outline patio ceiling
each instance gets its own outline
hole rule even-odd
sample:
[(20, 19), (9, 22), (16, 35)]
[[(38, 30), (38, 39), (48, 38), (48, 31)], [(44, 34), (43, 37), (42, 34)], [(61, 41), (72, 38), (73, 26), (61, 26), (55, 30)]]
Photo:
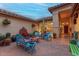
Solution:
[(60, 17), (61, 19), (65, 18), (70, 17), (72, 12), (71, 9), (70, 9), (60, 12)]

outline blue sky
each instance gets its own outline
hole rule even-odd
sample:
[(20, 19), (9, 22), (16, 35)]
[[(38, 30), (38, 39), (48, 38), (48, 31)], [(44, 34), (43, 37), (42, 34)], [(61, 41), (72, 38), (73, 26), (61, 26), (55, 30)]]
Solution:
[(59, 4), (55, 3), (0, 3), (0, 8), (11, 11), (12, 12), (14, 12), (21, 15), (34, 19), (38, 19), (44, 17), (51, 16), (52, 15), (48, 10), (48, 8)]

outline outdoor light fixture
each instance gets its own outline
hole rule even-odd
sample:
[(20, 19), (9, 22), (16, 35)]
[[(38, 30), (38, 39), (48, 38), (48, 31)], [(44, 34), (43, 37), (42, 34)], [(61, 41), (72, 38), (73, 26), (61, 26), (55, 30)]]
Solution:
[(52, 22), (51, 24), (53, 24)]
[(64, 25), (64, 23), (61, 24)]
[(68, 25), (68, 22), (66, 22), (66, 25)]

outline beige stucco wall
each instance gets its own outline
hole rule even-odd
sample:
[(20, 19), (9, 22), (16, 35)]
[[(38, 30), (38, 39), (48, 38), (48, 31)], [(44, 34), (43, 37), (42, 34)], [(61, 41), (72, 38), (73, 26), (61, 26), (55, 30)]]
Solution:
[(51, 32), (53, 32), (53, 25), (52, 21), (48, 20), (50, 21), (44, 21), (44, 25), (43, 22), (43, 21), (39, 23), (39, 25), (38, 29), (39, 27), (38, 31), (41, 32), (42, 32), (42, 30), (45, 26), (46, 29), (44, 30)]
[(58, 15), (59, 12), (58, 11), (54, 11), (53, 14), (53, 33), (56, 33), (57, 37), (59, 37), (59, 13)]
[(25, 20), (13, 18), (11, 17), (7, 17), (7, 20), (8, 18), (11, 22), (12, 23), (6, 26), (3, 25), (2, 22), (5, 18), (5, 16), (1, 16), (0, 14), (0, 33), (4, 34), (8, 32), (10, 32), (12, 34), (17, 34), (19, 31), (23, 26), (27, 29), (29, 33), (33, 31), (32, 27), (31, 26), (32, 22), (29, 22)]

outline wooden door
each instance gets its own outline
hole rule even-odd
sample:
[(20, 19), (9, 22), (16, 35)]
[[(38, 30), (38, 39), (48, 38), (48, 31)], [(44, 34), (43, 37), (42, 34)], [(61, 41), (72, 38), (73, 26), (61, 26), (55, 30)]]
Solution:
[(64, 34), (68, 34), (68, 25), (64, 25)]

